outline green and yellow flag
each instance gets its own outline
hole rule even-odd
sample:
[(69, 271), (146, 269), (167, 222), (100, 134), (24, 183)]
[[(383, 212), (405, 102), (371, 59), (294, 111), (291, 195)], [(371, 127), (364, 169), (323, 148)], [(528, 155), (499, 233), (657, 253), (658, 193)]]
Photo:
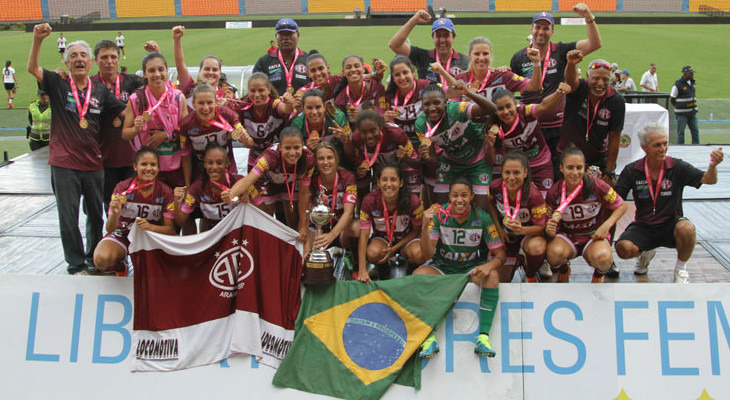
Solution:
[(469, 274), (463, 275), (435, 276), (420, 275), (366, 284), (359, 282), (341, 282), (322, 288), (307, 288), (297, 320), (295, 338), (291, 348), (274, 376), (273, 385), (348, 399), (379, 399), (393, 382), (420, 389), (420, 360), (417, 355), (421, 344), (435, 328), (440, 325), (469, 280)]

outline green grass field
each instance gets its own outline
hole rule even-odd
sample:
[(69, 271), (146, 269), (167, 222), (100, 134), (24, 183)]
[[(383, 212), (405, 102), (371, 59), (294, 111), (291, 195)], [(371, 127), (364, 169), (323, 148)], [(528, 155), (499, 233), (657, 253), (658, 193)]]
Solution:
[[(604, 58), (629, 70), (636, 83), (652, 61), (658, 65), (660, 91), (669, 92), (674, 81), (680, 77), (682, 66), (690, 64), (695, 68), (701, 109), (700, 119), (708, 119), (711, 111), (715, 120), (730, 120), (730, 80), (725, 78), (724, 65), (727, 60), (725, 39), (730, 33), (730, 25), (604, 25), (600, 27), (604, 46), (587, 59)], [(300, 47), (305, 50), (316, 49), (327, 57), (333, 72), (340, 73), (342, 59), (349, 54), (358, 54), (369, 60), (375, 57), (390, 61), (393, 55), (386, 45), (398, 27), (347, 27), (301, 28)], [(273, 28), (237, 30), (211, 29), (188, 30), (183, 40), (188, 65), (196, 65), (202, 56), (210, 54), (219, 55), (227, 65), (252, 65), (265, 51), (274, 36)], [(459, 51), (467, 52), (469, 41), (476, 36), (487, 36), (494, 44), (494, 65), (508, 65), (513, 53), (527, 44), (525, 38), (529, 33), (529, 23), (522, 26), (508, 25), (458, 26), (455, 46)], [(23, 107), (36, 97), (36, 84), (25, 68), (32, 37), (32, 33), (16, 32), (1, 32), (0, 37), (0, 57), (12, 60), (20, 86), (15, 107)], [(125, 31), (127, 59), (120, 62), (132, 71), (140, 69), (144, 51), (141, 46), (145, 40), (157, 40), (163, 52), (172, 63), (172, 43), (170, 30)], [(46, 68), (56, 68), (62, 66), (56, 47), (55, 39), (59, 35), (55, 32), (44, 42), (40, 63)], [(64, 32), (69, 41), (81, 39), (93, 44), (102, 39), (114, 39), (117, 31), (92, 31), (88, 32)], [(580, 40), (586, 36), (585, 26), (557, 26), (554, 39), (564, 41)], [(0, 128), (25, 126), (25, 113), (17, 117), (6, 109), (4, 98), (0, 105)], [(430, 26), (418, 26), (410, 36), (411, 44), (431, 48)], [(0, 131), (0, 136), (24, 136), (24, 132)], [(730, 143), (730, 136), (720, 133), (716, 139)], [(728, 130), (729, 124), (711, 127)], [(5, 148), (7, 142), (0, 142), (0, 149)]]

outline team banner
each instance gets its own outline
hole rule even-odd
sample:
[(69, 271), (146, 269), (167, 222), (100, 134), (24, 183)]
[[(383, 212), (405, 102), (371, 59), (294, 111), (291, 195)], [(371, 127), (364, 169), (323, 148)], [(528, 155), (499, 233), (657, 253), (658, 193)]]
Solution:
[(447, 276), (414, 276), (365, 284), (358, 282), (341, 282), (327, 287), (307, 290), (297, 324), (297, 334), (293, 346), (274, 377), (274, 385), (349, 399), (379, 399), (394, 381), (420, 390), (421, 363), (416, 354), (421, 344), (441, 323), (468, 282), (469, 276), (464, 274)]
[(218, 362), (234, 354), (251, 354), (264, 364), (277, 366), (286, 353), (293, 339), (293, 331), (300, 302), (300, 280), (302, 264), (302, 245), (296, 239), (298, 234), (251, 205), (241, 205), (210, 231), (197, 235), (180, 237), (151, 233), (135, 227), (130, 233), (131, 242), (130, 251), (135, 268), (134, 285), (134, 328), (132, 345), (134, 350), (132, 371), (165, 371), (182, 369)]

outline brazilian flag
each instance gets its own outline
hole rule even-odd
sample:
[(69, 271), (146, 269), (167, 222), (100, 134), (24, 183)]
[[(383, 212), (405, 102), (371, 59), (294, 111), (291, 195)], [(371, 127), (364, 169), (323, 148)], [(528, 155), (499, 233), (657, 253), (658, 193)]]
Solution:
[(379, 399), (393, 382), (420, 389), (420, 360), (417, 355), (421, 344), (435, 328), (440, 325), (469, 280), (469, 274), (445, 276), (420, 275), (366, 284), (359, 282), (340, 282), (324, 287), (307, 287), (298, 316), (294, 343), (274, 376), (273, 385), (348, 399)]

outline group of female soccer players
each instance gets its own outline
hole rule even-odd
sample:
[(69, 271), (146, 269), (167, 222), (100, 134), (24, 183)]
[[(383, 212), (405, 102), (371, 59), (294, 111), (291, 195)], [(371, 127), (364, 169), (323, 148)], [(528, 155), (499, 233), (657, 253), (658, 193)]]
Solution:
[[(453, 79), (436, 62), (431, 69), (444, 76), (444, 86), (414, 77), (415, 68), (407, 57), (397, 56), (387, 65), (378, 62), (369, 74), (361, 56), (349, 55), (342, 62), (342, 75), (333, 75), (323, 54), (309, 54), (306, 64), (311, 83), (293, 92), (277, 93), (263, 72), (251, 75), (245, 95), (237, 99), (229, 86), (219, 84), (222, 60), (211, 55), (202, 59), (196, 81), (186, 69), (181, 43), (182, 27), (175, 27), (173, 37), (180, 90), (168, 81), (166, 59), (158, 52), (149, 53), (141, 63), (146, 85), (131, 96), (125, 113), (123, 137), (134, 142), (139, 150), (134, 165), (136, 176), (117, 185), (110, 204), (107, 235), (96, 250), (95, 265), (102, 270), (124, 270), (129, 226), (134, 222), (161, 233), (194, 233), (199, 228), (191, 222), (198, 217), (200, 230), (210, 229), (240, 203), (248, 201), (297, 230), (306, 251), (338, 245), (354, 256), (353, 278), (368, 283), (380, 268), (396, 258), (407, 260), (410, 274), (470, 273), (473, 281), (483, 287), (480, 303), (480, 334), (474, 351), (483, 356), (494, 356), (488, 336), (498, 298), (498, 283), (511, 281), (518, 266), (524, 267), (527, 282), (538, 282), (538, 270), (546, 259), (563, 283), (570, 279), (569, 259), (582, 255), (595, 270), (594, 282), (601, 282), (612, 261), (609, 231), (626, 209), (620, 197), (605, 183), (588, 172), (582, 152), (572, 147), (562, 154), (559, 168), (564, 178), (553, 184), (553, 164), (536, 118), (555, 107), (571, 88), (564, 84), (539, 104), (519, 105), (513, 93), (540, 89), (540, 73), (530, 81), (491, 66), (491, 43), (481, 36), (471, 41), (469, 52), (472, 61), (469, 70)], [(320, 236), (309, 222), (305, 211), (316, 201), (332, 207), (335, 216)], [(241, 177), (233, 153), (233, 140), (249, 148), (248, 173)], [(424, 343), (421, 355), (428, 358), (439, 350), (433, 336)], [(531, 50), (530, 57), (539, 71), (539, 53)], [(386, 87), (380, 82), (387, 69), (391, 74)]]

